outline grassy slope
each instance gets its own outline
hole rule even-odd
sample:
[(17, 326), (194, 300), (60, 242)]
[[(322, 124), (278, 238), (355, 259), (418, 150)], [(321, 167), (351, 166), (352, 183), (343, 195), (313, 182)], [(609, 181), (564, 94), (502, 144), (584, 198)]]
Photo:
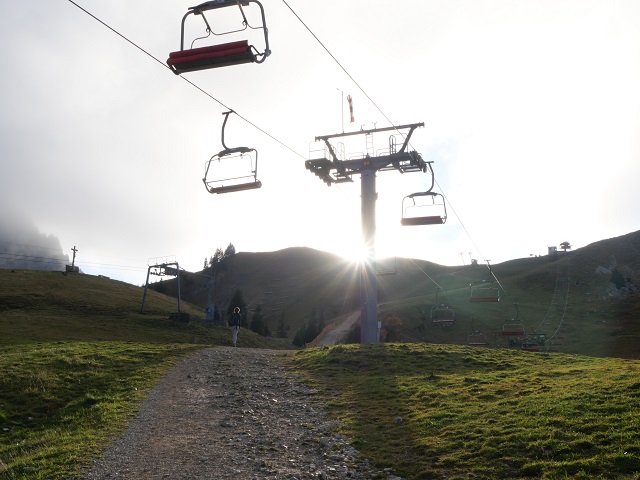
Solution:
[(362, 453), (379, 467), (393, 467), (394, 473), (408, 479), (533, 478), (631, 479), (640, 477), (640, 417), (636, 414), (640, 403), (640, 361), (456, 346), (413, 344), (383, 344), (364, 346), (350, 345), (299, 352), (295, 358), (296, 367), (319, 389), (319, 395), (329, 403), (332, 414), (341, 421), (342, 430)]
[[(528, 477), (541, 478), (638, 478), (638, 419), (634, 413), (640, 405), (637, 361), (540, 354), (501, 349), (471, 349), (462, 345), (413, 345), (335, 348), (301, 353), (298, 366), (318, 385), (347, 432), (367, 455), (411, 478)], [(110, 436), (120, 431), (144, 394), (177, 358), (205, 345), (228, 344), (228, 330), (194, 321), (187, 324), (167, 320), (168, 314), (176, 310), (176, 300), (150, 291), (145, 315), (139, 314), (142, 288), (86, 275), (0, 270), (0, 428), (0, 477), (9, 479), (70, 478)], [(523, 317), (532, 324), (537, 323), (549, 306), (558, 266), (569, 257), (552, 262), (542, 257), (512, 261), (493, 267), (508, 293), (499, 304), (469, 304), (467, 283), (485, 275), (483, 269), (445, 267), (400, 259), (397, 276), (381, 277), (381, 319), (395, 314), (403, 323), (394, 333), (401, 340), (465, 344), (470, 327), (498, 332), (505, 319), (514, 315), (513, 302), (518, 301)], [(563, 327), (560, 351), (617, 357), (637, 357), (639, 303), (637, 293), (621, 300), (605, 299), (609, 277), (593, 274), (597, 266), (611, 267), (613, 260), (636, 283), (638, 233), (572, 251), (571, 267), (581, 281), (572, 287), (569, 319)], [(343, 295), (353, 283), (353, 270), (324, 256), (310, 261), (299, 248), (294, 257), (287, 251), (247, 256), (252, 260), (233, 269), (243, 274), (230, 285), (243, 287), (255, 300), (271, 290), (289, 296), (298, 314), (286, 317), (300, 322), (313, 304), (352, 309)], [(458, 320), (452, 328), (435, 328), (424, 314), (435, 301), (433, 284), (422, 272), (427, 271), (447, 292), (446, 301), (455, 304)], [(287, 345), (244, 332), (240, 341), (247, 346), (275, 348)], [(183, 302), (183, 310), (201, 316), (199, 308)], [(397, 425), (390, 416), (404, 418)], [(305, 270), (315, 264), (318, 271)]]
[[(611, 274), (597, 272), (598, 267), (611, 268), (615, 266), (636, 285), (640, 285), (640, 231), (599, 242), (554, 258), (546, 256), (518, 259), (494, 265), (493, 270), (503, 287), (500, 303), (469, 303), (469, 283), (488, 278), (488, 271), (485, 265), (446, 267), (424, 261), (397, 258), (397, 275), (379, 276), (379, 319), (384, 322), (390, 316), (396, 317), (403, 325), (391, 327), (390, 338), (396, 341), (466, 344), (468, 334), (474, 330), (482, 331), (492, 346), (507, 346), (507, 341), (501, 334), (503, 323), (516, 316), (515, 302), (528, 333), (544, 333), (549, 337), (554, 336), (553, 349), (561, 352), (634, 358), (638, 355), (636, 346), (640, 339), (640, 294), (633, 293), (622, 299), (609, 297)], [(306, 320), (313, 309), (324, 310), (327, 321), (340, 320), (359, 308), (357, 268), (337, 256), (305, 248), (291, 248), (271, 253), (240, 253), (231, 258), (217, 290), (222, 297), (229, 298), (236, 289), (241, 289), (251, 310), (260, 303), (271, 329), (275, 330), (280, 313), (284, 311), (292, 336)], [(451, 329), (433, 326), (428, 315), (436, 299), (434, 281), (446, 291), (437, 301), (452, 304), (458, 321)], [(569, 289), (569, 299), (566, 319), (561, 325), (558, 318), (543, 323), (552, 304), (559, 271)], [(182, 290), (187, 298), (202, 307), (206, 300), (206, 292), (195, 282), (190, 287), (185, 280)], [(175, 282), (165, 282), (175, 288)]]
[[(169, 314), (177, 311), (177, 299), (148, 290), (144, 315), (140, 313), (143, 289), (126, 283), (88, 275), (64, 275), (59, 272), (16, 270), (0, 270), (0, 345), (58, 340), (71, 340), (97, 342), (104, 341), (126, 341), (152, 343), (199, 343), (221, 345), (227, 345), (230, 337), (226, 328), (206, 325), (201, 319), (205, 316), (203, 310), (184, 301), (181, 305), (181, 310), (192, 315), (193, 321), (186, 323), (169, 320)], [(264, 339), (248, 331), (243, 333), (244, 346), (254, 346), (279, 348), (288, 347), (287, 342)]]
[[(464, 345), (470, 332), (475, 329), (484, 332), (490, 345), (501, 347), (508, 346), (501, 334), (503, 323), (516, 316), (514, 303), (518, 303), (519, 317), (528, 333), (544, 333), (549, 337), (555, 335), (553, 349), (562, 352), (602, 356), (637, 358), (640, 338), (640, 293), (629, 293), (623, 298), (611, 297), (611, 274), (597, 272), (598, 267), (612, 268), (615, 264), (633, 284), (640, 286), (640, 233), (628, 235), (596, 243), (565, 255), (560, 254), (555, 260), (545, 256), (515, 260), (494, 266), (493, 270), (503, 287), (500, 303), (469, 303), (469, 283), (487, 277), (488, 270), (484, 267), (454, 267), (442, 270), (433, 269), (430, 275), (447, 292), (438, 299), (454, 306), (457, 322), (450, 328), (437, 327), (430, 322), (429, 311), (435, 300), (435, 288), (430, 280), (422, 280), (407, 269), (402, 278), (390, 278), (387, 282), (405, 282), (408, 294), (400, 298), (389, 298), (379, 309), (379, 318), (383, 321), (393, 314), (403, 321), (402, 329), (395, 328), (393, 339), (405, 341), (423, 341)], [(568, 300), (564, 322), (560, 322), (565, 297), (553, 297), (559, 273), (568, 289)], [(545, 323), (545, 317), (552, 307), (552, 301), (559, 302), (555, 317)], [(420, 287), (411, 289), (411, 281)]]
[[(179, 358), (205, 346), (230, 344), (230, 334), (226, 328), (206, 325), (197, 319), (187, 323), (168, 320), (169, 314), (177, 310), (177, 300), (149, 291), (144, 315), (139, 314), (144, 289), (124, 283), (86, 275), (63, 275), (59, 272), (0, 270), (0, 435), (0, 479), (70, 479), (98, 453), (112, 436), (120, 433), (146, 393)], [(290, 348), (287, 342), (262, 338), (248, 331), (242, 331), (238, 344), (243, 347)], [(182, 310), (195, 316), (202, 314), (202, 310), (183, 302)]]

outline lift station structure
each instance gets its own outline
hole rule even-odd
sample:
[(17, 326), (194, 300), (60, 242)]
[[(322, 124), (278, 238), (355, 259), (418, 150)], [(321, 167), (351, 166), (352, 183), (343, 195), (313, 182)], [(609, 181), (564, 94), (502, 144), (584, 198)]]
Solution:
[[(424, 123), (411, 124), (314, 137), (315, 141), (324, 143), (323, 149), (310, 151), (310, 157), (314, 154), (320, 157), (307, 160), (305, 166), (329, 186), (335, 183), (353, 182), (352, 176), (360, 175), (361, 185), (361, 210), (362, 240), (367, 254), (360, 267), (361, 343), (376, 343), (378, 339), (377, 302), (378, 279), (375, 264), (376, 202), (377, 198), (376, 187), (376, 175), (378, 171), (396, 170), (401, 173), (418, 172), (426, 172), (429, 166), (416, 151), (408, 151), (409, 141), (415, 129), (424, 126)], [(364, 154), (347, 159), (344, 153), (344, 145), (340, 143), (333, 145), (330, 140), (354, 135), (365, 135), (367, 150)], [(389, 136), (389, 147), (374, 153), (372, 134), (386, 131), (397, 131), (398, 134)]]

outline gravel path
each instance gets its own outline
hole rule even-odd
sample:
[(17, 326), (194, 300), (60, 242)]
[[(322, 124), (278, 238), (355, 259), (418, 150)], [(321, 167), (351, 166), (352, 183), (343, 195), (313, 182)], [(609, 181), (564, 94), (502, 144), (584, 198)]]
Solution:
[(343, 321), (333, 329), (326, 332), (318, 341), (315, 346), (319, 347), (324, 346), (332, 346), (345, 339), (353, 326), (359, 319), (361, 313), (359, 309), (358, 311), (353, 312)]
[(85, 480), (120, 479), (247, 479), (399, 479), (386, 472), (373, 471), (345, 439), (333, 433), (336, 424), (327, 418), (324, 407), (314, 396), (314, 391), (303, 385), (297, 376), (284, 367), (290, 352), (224, 347), (206, 349), (178, 363), (149, 394), (123, 437), (115, 442), (93, 465)]

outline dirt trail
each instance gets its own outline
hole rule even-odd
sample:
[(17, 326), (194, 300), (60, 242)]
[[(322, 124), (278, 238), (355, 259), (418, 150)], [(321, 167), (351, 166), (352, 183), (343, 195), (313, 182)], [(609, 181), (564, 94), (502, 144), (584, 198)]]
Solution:
[(242, 480), (317, 479), (329, 480), (399, 478), (373, 469), (345, 439), (335, 433), (336, 423), (328, 418), (324, 405), (316, 398), (315, 391), (302, 384), (301, 379), (286, 366), (292, 352), (224, 347), (207, 349), (179, 362), (150, 393), (124, 435), (109, 448), (86, 475), (85, 480), (111, 480), (118, 478), (129, 480), (184, 479), (238, 479)]
[(323, 346), (332, 346), (341, 341), (344, 340), (354, 324), (360, 319), (360, 310), (358, 310), (353, 312), (342, 322), (333, 329), (326, 332), (314, 345), (318, 347)]

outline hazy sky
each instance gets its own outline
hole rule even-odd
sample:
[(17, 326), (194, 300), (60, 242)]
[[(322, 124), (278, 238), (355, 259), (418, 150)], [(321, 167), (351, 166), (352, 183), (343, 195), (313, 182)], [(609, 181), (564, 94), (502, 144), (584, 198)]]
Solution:
[[(286, 1), (383, 112), (374, 106), (280, 0), (264, 0), (272, 54), (265, 62), (184, 74), (186, 78), (278, 140), (281, 144), (235, 115), (229, 118), (226, 134), (227, 145), (253, 147), (259, 151), (258, 176), (264, 185), (260, 190), (222, 195), (207, 194), (202, 182), (206, 160), (219, 151), (223, 107), (66, 0), (27, 0), (0, 3), (0, 54), (4, 72), (0, 79), (0, 209), (22, 214), (44, 234), (58, 237), (65, 255), (78, 246), (77, 264), (86, 272), (143, 284), (149, 259), (170, 256), (188, 270), (201, 270), (204, 258), (232, 242), (238, 251), (271, 251), (293, 246), (305, 246), (349, 256), (357, 252), (361, 234), (359, 177), (353, 184), (328, 187), (303, 167), (314, 137), (342, 131), (342, 94), (353, 96), (355, 123), (344, 117), (346, 131), (403, 124), (425, 122), (412, 136), (411, 146), (434, 164), (437, 183), (448, 200), (449, 218), (444, 226), (400, 227), (402, 197), (427, 187), (427, 175), (381, 172), (377, 177), (377, 256), (398, 255), (455, 266), (470, 257), (495, 262), (546, 253), (547, 247), (568, 240), (574, 247), (639, 230), (640, 174), (640, 2), (633, 0), (518, 1), (510, 0)], [(179, 46), (181, 17), (194, 2), (169, 1), (77, 0), (78, 4), (163, 62)], [(377, 149), (387, 145), (387, 133), (375, 138)], [(365, 151), (364, 137), (358, 137), (354, 150)], [(228, 35), (198, 45), (236, 40)]]

